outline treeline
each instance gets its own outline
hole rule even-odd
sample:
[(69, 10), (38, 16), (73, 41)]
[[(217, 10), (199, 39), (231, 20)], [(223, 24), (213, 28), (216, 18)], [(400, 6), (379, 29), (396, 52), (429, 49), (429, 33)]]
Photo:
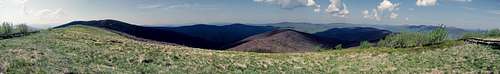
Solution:
[(0, 39), (4, 39), (9, 38), (21, 36), (31, 33), (32, 31), (28, 25), (26, 24), (16, 24), (16, 25), (12, 23), (4, 22), (2, 24), (1, 22), (0, 29)]
[(377, 43), (378, 46), (386, 47), (401, 48), (410, 47), (414, 47), (430, 45), (440, 43), (448, 39), (448, 32), (445, 27), (440, 27), (442, 28), (438, 28), (430, 32), (404, 32), (397, 34), (393, 34), (388, 36), (384, 39)]
[(361, 42), (359, 47), (362, 48), (368, 48), (374, 46), (380, 47), (399, 48), (418, 47), (436, 44), (441, 43), (447, 40), (449, 40), (448, 37), (448, 32), (445, 27), (439, 27), (441, 28), (437, 28), (430, 32), (407, 32), (395, 33), (387, 36), (383, 39), (380, 41), (376, 43), (370, 43), (367, 41)]
[(491, 29), (493, 30), (489, 30), (484, 32), (475, 32), (465, 33), (463, 37), (462, 37), (463, 39), (470, 38), (478, 38), (493, 37), (500, 37), (500, 29)]

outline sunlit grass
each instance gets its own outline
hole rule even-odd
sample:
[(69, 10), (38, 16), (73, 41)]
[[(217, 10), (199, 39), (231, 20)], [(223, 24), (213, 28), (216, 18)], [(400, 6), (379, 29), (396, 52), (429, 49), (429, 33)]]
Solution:
[(135, 41), (114, 33), (91, 27), (81, 26), (74, 26), (69, 28), (49, 30), (28, 36), (4, 40), (0, 40), (0, 68), (5, 69), (0, 72), (11, 73), (50, 73), (115, 73), (119, 74), (126, 73), (169, 73), (173, 74), (180, 73), (270, 73), (341, 73), (339, 74), (348, 73), (443, 73), (450, 72), (461, 73), (472, 72), (474, 73), (481, 72), (485, 73), (490, 71), (499, 72), (500, 68), (500, 50), (492, 49), (488, 47), (476, 45), (466, 45), (459, 41), (449, 41), (435, 46), (408, 48), (394, 48), (372, 47), (363, 49), (359, 48), (344, 49), (338, 50), (329, 50), (320, 52), (298, 53), (260, 53), (244, 52), (222, 51), (216, 51), (184, 47), (148, 43)]

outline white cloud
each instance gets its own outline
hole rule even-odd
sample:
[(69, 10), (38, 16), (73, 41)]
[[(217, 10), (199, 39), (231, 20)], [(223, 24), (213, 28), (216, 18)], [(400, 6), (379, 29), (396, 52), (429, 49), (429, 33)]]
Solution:
[(363, 18), (372, 19), (379, 21), (381, 20), (381, 16), (380, 18), (379, 13), (376, 9), (372, 9), (371, 13), (369, 10), (365, 10), (362, 12), (363, 16)]
[(388, 0), (383, 0), (377, 7), (378, 10), (381, 11), (387, 10), (392, 11), (396, 9), (398, 9), (399, 5), (399, 3), (397, 3), (395, 4)]
[(464, 2), (472, 2), (472, 0), (454, 0), (452, 1)]
[(419, 6), (435, 6), (437, 4), (437, 0), (417, 0), (416, 5)]
[(2, 0), (0, 0), (0, 8), (4, 6), (4, 1)]
[(184, 4), (175, 4), (171, 5), (157, 4), (148, 4), (138, 5), (137, 8), (142, 9), (160, 9), (164, 10), (177, 9), (192, 8), (203, 9), (214, 9), (214, 7), (209, 5), (205, 5), (195, 4), (186, 3)]
[[(350, 14), (349, 10), (348, 9), (345, 4), (340, 1), (342, 0), (330, 0), (331, 3), (330, 4), (326, 10), (325, 11), (329, 14), (334, 16), (343, 17), (344, 17)], [(339, 4), (343, 3), (342, 4), (342, 5)]]
[[(400, 15), (394, 12), (395, 11), (399, 10), (399, 8), (400, 4), (398, 3), (394, 3), (388, 0), (383, 0), (383, 1), (379, 3), (379, 4), (376, 8), (372, 9), (372, 11), (371, 12), (367, 10), (362, 11), (363, 17), (363, 18), (372, 19), (379, 21), (383, 19), (382, 18), (381, 16), (386, 17), (386, 16), (390, 18), (391, 19), (398, 19), (396, 18)], [(384, 15), (384, 11), (388, 11), (388, 15)]]
[(164, 6), (161, 4), (151, 4), (149, 5), (140, 5), (136, 8), (145, 9), (147, 9), (160, 8)]
[(266, 3), (270, 4), (274, 4), (278, 5), (282, 8), (287, 9), (292, 9), (300, 7), (308, 7), (312, 8), (315, 12), (320, 12), (320, 5), (315, 3), (317, 2), (314, 0), (253, 0), (256, 2)]
[(52, 9), (47, 9), (35, 10), (30, 8), (27, 4), (28, 2), (29, 4), (29, 0), (0, 0), (0, 1), (4, 3), (9, 3), (5, 5), (9, 5), (7, 7), (16, 9), (15, 11), (11, 11), (11, 13), (7, 13), (12, 15), (7, 15), (4, 17), (9, 17), (3, 20), (9, 20), (14, 22), (15, 23), (25, 23), (27, 22), (39, 24), (52, 24), (58, 22), (58, 23), (62, 22), (66, 22), (70, 19), (68, 15), (60, 8)]
[(370, 12), (368, 10), (365, 10), (363, 11), (362, 12), (364, 18), (369, 18), (370, 16)]
[(174, 5), (166, 6), (163, 8), (161, 9), (166, 9), (166, 10), (170, 9), (181, 8), (188, 8), (197, 6), (201, 6), (197, 4), (180, 4), (178, 5)]
[(397, 19), (399, 15), (399, 14), (392, 12), (391, 14), (390, 12), (389, 18), (392, 19)]

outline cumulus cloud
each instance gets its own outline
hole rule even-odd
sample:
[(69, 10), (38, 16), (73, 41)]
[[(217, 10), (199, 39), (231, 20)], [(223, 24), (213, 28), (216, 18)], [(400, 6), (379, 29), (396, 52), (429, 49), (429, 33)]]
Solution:
[(435, 6), (437, 4), (437, 0), (417, 0), (416, 3), (417, 6)]
[(308, 7), (312, 8), (315, 12), (320, 12), (320, 5), (315, 3), (317, 2), (314, 0), (253, 0), (256, 2), (265, 3), (278, 5), (282, 8), (287, 9), (292, 9), (300, 7)]
[(395, 4), (388, 0), (383, 0), (377, 7), (378, 10), (381, 11), (387, 10), (392, 11), (396, 9), (398, 9), (399, 5), (398, 3)]
[(376, 9), (372, 9), (371, 13), (369, 10), (365, 10), (362, 12), (363, 16), (363, 18), (373, 19), (379, 21), (381, 20), (381, 16), (380, 18), (378, 11)]
[(397, 11), (399, 8), (400, 4), (398, 3), (394, 3), (388, 0), (383, 0), (383, 1), (379, 3), (379, 5), (375, 8), (371, 10), (371, 12), (368, 10), (366, 10), (362, 11), (363, 17), (363, 18), (372, 19), (379, 21), (382, 20), (382, 17), (381, 17), (384, 13), (384, 11), (390, 12), (385, 14), (387, 14), (389, 15), (385, 15), (391, 19), (398, 19), (396, 18), (400, 15), (396, 13), (393, 11)]
[(364, 10), (363, 12), (362, 10), (363, 17), (365, 18), (369, 18), (370, 12), (368, 10)]
[[(343, 17), (344, 17), (350, 14), (349, 10), (348, 9), (345, 4), (340, 1), (342, 0), (330, 0), (331, 3), (330, 4), (326, 10), (325, 11), (329, 14), (334, 16)], [(342, 4), (342, 5), (339, 4), (343, 3)]]

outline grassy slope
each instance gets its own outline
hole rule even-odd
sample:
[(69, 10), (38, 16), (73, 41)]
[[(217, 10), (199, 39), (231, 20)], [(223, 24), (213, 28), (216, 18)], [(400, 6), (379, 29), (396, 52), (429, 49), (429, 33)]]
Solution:
[(0, 72), (13, 73), (67, 73), (71, 72), (76, 73), (159, 73), (218, 73), (222, 72), (239, 73), (340, 73), (363, 72), (397, 73), (414, 72), (420, 73), (439, 72), (473, 72), (493, 70), (500, 70), (500, 50), (491, 49), (483, 46), (452, 44), (457, 46), (453, 47), (436, 49), (423, 48), (405, 49), (374, 48), (366, 49), (354, 49), (334, 50), (322, 52), (300, 53), (281, 53), (277, 54), (255, 53), (223, 51), (215, 51), (175, 46), (152, 44), (134, 41), (110, 32), (95, 28), (83, 26), (74, 26), (69, 28), (46, 31), (24, 37), (5, 40), (0, 40)]

